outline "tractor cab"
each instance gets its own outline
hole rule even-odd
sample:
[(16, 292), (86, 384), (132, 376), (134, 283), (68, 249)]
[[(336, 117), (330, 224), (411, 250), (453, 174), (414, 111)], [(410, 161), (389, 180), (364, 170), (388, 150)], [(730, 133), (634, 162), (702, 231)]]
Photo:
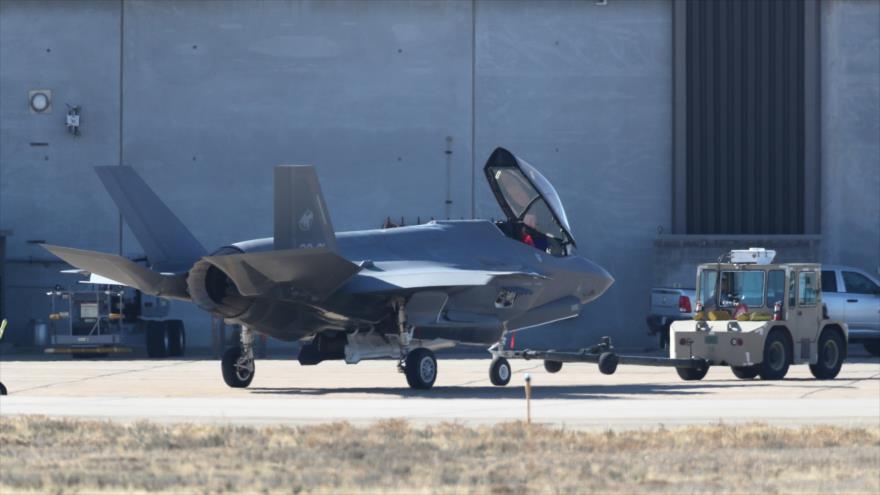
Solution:
[(566, 256), (572, 253), (576, 245), (562, 204), (556, 191), (547, 179), (534, 168), (505, 149), (499, 147), (491, 155), (484, 167), (484, 173), (500, 207), (507, 217), (504, 221), (497, 222), (497, 226), (509, 237), (523, 242), (555, 256)]

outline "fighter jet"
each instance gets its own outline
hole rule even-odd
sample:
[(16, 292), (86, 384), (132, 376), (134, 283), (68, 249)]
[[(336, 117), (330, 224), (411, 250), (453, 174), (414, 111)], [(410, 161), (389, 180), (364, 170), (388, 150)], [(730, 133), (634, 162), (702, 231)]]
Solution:
[[(148, 267), (116, 255), (44, 244), (45, 248), (72, 266), (119, 282), (149, 294), (191, 302), (200, 308), (241, 327), (240, 344), (225, 351), (221, 367), (223, 379), (230, 387), (247, 387), (254, 378), (254, 331), (285, 341), (302, 341), (298, 359), (303, 366), (334, 359), (353, 364), (365, 359), (394, 358), (412, 389), (431, 389), (438, 373), (434, 351), (460, 344), (502, 344), (510, 333), (578, 316), (583, 306), (601, 296), (614, 281), (602, 267), (580, 256), (557, 191), (535, 168), (505, 149), (497, 147), (484, 166), (484, 174), (504, 214), (505, 220), (448, 220), (401, 227), (336, 233), (313, 166), (281, 165), (274, 169), (274, 237), (239, 242), (208, 252), (130, 166), (96, 167), (97, 173), (146, 253)], [(510, 366), (503, 358), (496, 358), (489, 372), (493, 383), (501, 386), (510, 380)]]

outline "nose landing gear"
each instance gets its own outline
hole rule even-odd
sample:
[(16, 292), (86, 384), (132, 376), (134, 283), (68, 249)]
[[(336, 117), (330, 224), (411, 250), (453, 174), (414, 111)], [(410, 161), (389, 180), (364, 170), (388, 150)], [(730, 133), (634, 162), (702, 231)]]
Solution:
[(241, 332), (241, 346), (233, 347), (227, 350), (224, 354), (221, 363), (222, 374), (224, 381), (229, 387), (236, 388), (244, 388), (248, 387), (253, 379), (255, 372), (253, 345), (254, 340), (253, 331), (244, 325)]

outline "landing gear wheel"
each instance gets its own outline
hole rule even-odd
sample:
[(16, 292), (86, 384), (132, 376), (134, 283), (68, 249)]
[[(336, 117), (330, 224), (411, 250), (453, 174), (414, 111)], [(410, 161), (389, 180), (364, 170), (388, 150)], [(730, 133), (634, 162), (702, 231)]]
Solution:
[(753, 365), (751, 366), (731, 366), (731, 370), (736, 377), (740, 379), (752, 379), (758, 376), (760, 369), (760, 365)]
[(411, 388), (426, 390), (432, 388), (437, 376), (437, 362), (432, 351), (425, 348), (416, 348), (408, 353), (406, 357), (404, 370), (407, 381)]
[(682, 379), (686, 381), (698, 381), (703, 379), (707, 373), (709, 368), (708, 364), (700, 367), (692, 368), (688, 368), (676, 367), (676, 371), (680, 377)]
[(823, 331), (818, 342), (818, 362), (809, 366), (811, 372), (814, 377), (822, 380), (835, 378), (839, 373), (844, 360), (846, 356), (846, 350), (845, 341), (837, 331), (830, 329)]
[(763, 361), (760, 365), (759, 376), (764, 380), (781, 380), (786, 375), (792, 360), (792, 354), (791, 347), (784, 335), (780, 330), (770, 331), (770, 333), (765, 341), (763, 356)]
[(502, 357), (497, 357), (492, 360), (489, 371), (490, 380), (493, 385), (498, 386), (504, 386), (509, 383), (512, 373), (508, 360)]
[(183, 323), (181, 320), (167, 320), (166, 325), (169, 345), (168, 350), (168, 356), (182, 357), (185, 351), (186, 341), (185, 331)]
[(155, 320), (146, 321), (146, 343), (147, 353), (150, 358), (163, 358), (169, 355), (170, 341), (166, 322)]
[(241, 347), (232, 347), (224, 353), (221, 363), (221, 368), (224, 381), (229, 387), (236, 388), (246, 388), (252, 382), (255, 372), (254, 360), (243, 357), (243, 351)]
[(545, 370), (549, 373), (557, 373), (562, 369), (563, 363), (559, 361), (545, 360), (544, 365)]

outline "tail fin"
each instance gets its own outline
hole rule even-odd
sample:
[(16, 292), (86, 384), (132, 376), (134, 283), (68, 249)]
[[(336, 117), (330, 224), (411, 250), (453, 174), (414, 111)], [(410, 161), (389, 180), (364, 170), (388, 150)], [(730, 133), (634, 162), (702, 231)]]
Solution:
[(336, 252), (336, 239), (329, 213), (325, 203), (314, 167), (307, 165), (284, 165), (275, 167), (274, 180), (274, 250), (302, 248), (325, 248)]
[(144, 250), (149, 261), (154, 268), (161, 271), (182, 271), (187, 269), (206, 253), (204, 248), (192, 234), (132, 168), (123, 166), (96, 166), (96, 172)]

